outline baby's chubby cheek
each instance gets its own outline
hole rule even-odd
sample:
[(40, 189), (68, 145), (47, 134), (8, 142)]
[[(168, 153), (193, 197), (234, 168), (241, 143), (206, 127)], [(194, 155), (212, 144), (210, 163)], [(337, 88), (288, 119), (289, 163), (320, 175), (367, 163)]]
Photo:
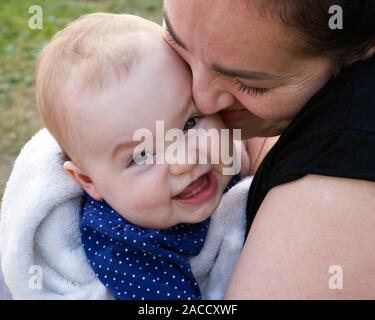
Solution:
[(162, 211), (169, 207), (170, 203), (170, 197), (168, 191), (168, 187), (161, 184), (152, 184), (154, 185), (145, 186), (138, 188), (131, 188), (126, 196), (122, 199), (123, 206), (126, 211), (145, 212), (149, 215), (151, 215), (155, 212)]
[(218, 192), (223, 193), (223, 192), (225, 188), (229, 183), (233, 175), (227, 175), (223, 174), (222, 169), (223, 169), (221, 166), (220, 172), (216, 172), (216, 176), (218, 180), (219, 188)]

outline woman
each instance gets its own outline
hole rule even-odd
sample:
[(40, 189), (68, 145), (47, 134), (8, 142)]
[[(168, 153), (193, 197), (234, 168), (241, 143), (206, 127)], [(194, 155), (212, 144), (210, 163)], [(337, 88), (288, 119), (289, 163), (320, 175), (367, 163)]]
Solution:
[[(248, 197), (248, 226), (250, 230), (241, 257), (227, 293), (228, 299), (275, 298), (314, 298), (324, 299), (347, 298), (375, 298), (375, 180), (375, 58), (375, 3), (371, 0), (233, 0), (192, 0), (186, 1), (166, 0), (164, 10), (165, 38), (190, 65), (193, 75), (193, 87), (194, 97), (201, 111), (207, 114), (218, 112), (229, 127), (242, 129), (243, 138), (281, 136), (258, 169)], [(335, 29), (328, 21), (332, 19), (343, 19), (344, 29)], [(340, 5), (341, 11), (329, 12), (332, 5)]]

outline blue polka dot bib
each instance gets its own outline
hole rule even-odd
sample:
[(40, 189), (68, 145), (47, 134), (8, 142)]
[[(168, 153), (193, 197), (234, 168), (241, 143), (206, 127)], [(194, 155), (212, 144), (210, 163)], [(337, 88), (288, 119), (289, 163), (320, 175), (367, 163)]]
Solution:
[(188, 257), (197, 255), (202, 248), (208, 231), (209, 219), (199, 224), (180, 224), (164, 230), (157, 230), (141, 228), (130, 223), (116, 212), (104, 201), (96, 201), (89, 196), (85, 195), (83, 207), (83, 214), (80, 227), (82, 243), (89, 262), (99, 279), (114, 295), (118, 299), (150, 300), (173, 299), (196, 300), (201, 298), (200, 289), (190, 268)]
[[(200, 289), (190, 267), (189, 256), (198, 255), (202, 248), (207, 234), (210, 218), (199, 224), (180, 224), (164, 230), (147, 229), (134, 225), (121, 216), (104, 201), (97, 201), (85, 194), (82, 205), (81, 213), (82, 217), (80, 227), (82, 244), (89, 262), (99, 280), (112, 292), (116, 299), (125, 300), (196, 300), (201, 299)], [(225, 193), (240, 180), (240, 176), (234, 176), (225, 190)]]

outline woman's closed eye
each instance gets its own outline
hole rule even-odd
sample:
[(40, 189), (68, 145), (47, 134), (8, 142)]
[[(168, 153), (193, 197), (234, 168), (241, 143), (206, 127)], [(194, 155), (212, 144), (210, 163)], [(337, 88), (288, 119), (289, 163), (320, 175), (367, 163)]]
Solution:
[(235, 79), (234, 82), (238, 89), (241, 93), (245, 93), (249, 95), (255, 96), (263, 96), (270, 91), (270, 89), (262, 88), (258, 88), (249, 86), (245, 84), (241, 81), (239, 79)]

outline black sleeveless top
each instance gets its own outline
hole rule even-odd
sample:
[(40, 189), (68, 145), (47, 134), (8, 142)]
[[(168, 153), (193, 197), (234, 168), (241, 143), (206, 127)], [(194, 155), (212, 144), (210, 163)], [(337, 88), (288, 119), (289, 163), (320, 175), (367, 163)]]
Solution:
[(309, 174), (358, 179), (362, 180), (375, 181), (375, 56), (367, 60), (358, 62), (343, 70), (339, 76), (333, 79), (309, 101), (288, 127), (284, 131), (277, 142), (263, 161), (255, 176), (249, 192), (247, 206), (247, 231), (248, 231), (259, 208), (266, 195), (274, 187), (298, 179)]

